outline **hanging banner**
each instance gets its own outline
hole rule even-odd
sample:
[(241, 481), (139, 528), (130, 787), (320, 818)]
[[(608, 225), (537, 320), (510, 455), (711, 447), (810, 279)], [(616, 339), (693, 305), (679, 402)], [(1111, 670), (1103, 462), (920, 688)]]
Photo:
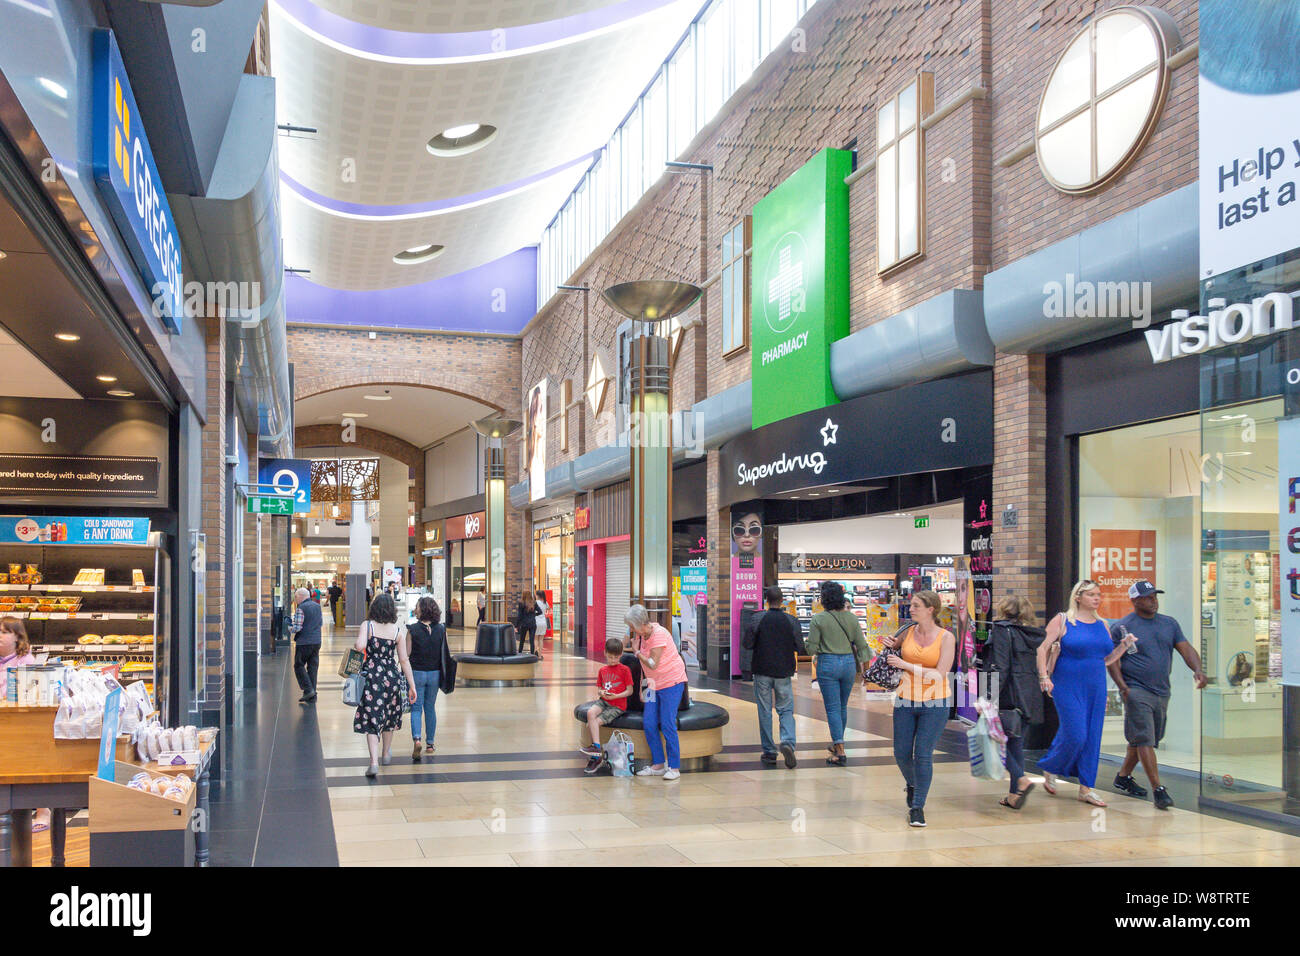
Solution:
[(311, 487), (311, 461), (307, 459), (260, 459), (258, 470), (258, 493), (292, 498), (292, 513), (308, 513), (312, 510)]
[(848, 334), (849, 255), (849, 190), (844, 180), (852, 171), (852, 154), (846, 150), (824, 149), (754, 206), (751, 305), (752, 424), (754, 428), (838, 402), (830, 377), (830, 343)]
[(546, 457), (547, 435), (547, 380), (543, 379), (529, 390), (527, 406), (526, 454), (525, 458), (529, 483), (530, 501), (537, 501), (546, 497)]
[(1278, 421), (1278, 466), (1280, 495), (1279, 510), (1279, 566), (1282, 684), (1300, 687), (1300, 509), (1300, 418)]
[(1159, 588), (1156, 569), (1157, 532), (1153, 530), (1132, 530), (1092, 529), (1089, 533), (1089, 576), (1101, 589), (1102, 601), (1097, 613), (1101, 617), (1110, 620), (1120, 619), (1133, 611), (1128, 595), (1128, 589), (1137, 579), (1146, 579)]
[(1199, 0), (1198, 136), (1199, 140), (1200, 271), (1204, 299), (1233, 295), (1234, 277), (1216, 278), (1276, 257), (1289, 258), (1300, 243), (1300, 202), (1296, 202), (1300, 171), (1295, 117), (1300, 116), (1300, 61), (1295, 52), (1296, 5), (1275, 0)]

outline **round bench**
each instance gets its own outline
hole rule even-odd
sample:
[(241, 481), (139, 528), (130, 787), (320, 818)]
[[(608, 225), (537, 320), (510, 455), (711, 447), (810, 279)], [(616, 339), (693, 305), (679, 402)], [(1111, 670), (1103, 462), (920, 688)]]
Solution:
[(471, 654), (462, 654), (455, 657), (458, 664), (457, 681), (466, 687), (493, 687), (528, 686), (534, 683), (539, 657), (533, 654), (517, 654), (502, 656)]
[[(682, 772), (705, 770), (712, 756), (723, 750), (722, 729), (729, 721), (729, 712), (722, 707), (714, 704), (692, 700), (688, 707), (678, 711), (677, 720)], [(625, 732), (633, 743), (638, 768), (648, 766), (650, 752), (644, 732), (643, 712), (629, 711), (611, 723), (600, 728), (601, 744), (605, 745), (615, 730)], [(584, 724), (583, 745), (591, 744), (589, 729), (586, 725), (586, 710), (595, 703), (589, 702), (575, 706), (574, 717)]]

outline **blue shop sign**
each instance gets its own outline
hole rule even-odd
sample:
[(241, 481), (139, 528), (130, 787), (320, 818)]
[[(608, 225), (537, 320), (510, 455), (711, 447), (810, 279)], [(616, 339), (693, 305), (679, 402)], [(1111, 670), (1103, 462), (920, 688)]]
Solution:
[(305, 459), (263, 459), (259, 462), (257, 492), (264, 495), (272, 494), (293, 497), (293, 513), (309, 513), (312, 508), (310, 470), (311, 462)]
[(148, 543), (149, 519), (138, 517), (0, 516), (0, 544), (49, 544), (53, 545), (124, 544), (143, 545)]
[(180, 333), (184, 314), (184, 283), (180, 238), (139, 114), (115, 38), (109, 29), (94, 31), (93, 168), (96, 182), (131, 252), (153, 304), (154, 312), (169, 330)]

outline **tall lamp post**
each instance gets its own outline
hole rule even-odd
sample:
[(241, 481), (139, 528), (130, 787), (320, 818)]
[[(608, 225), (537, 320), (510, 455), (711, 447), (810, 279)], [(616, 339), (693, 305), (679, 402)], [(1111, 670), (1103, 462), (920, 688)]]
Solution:
[(666, 323), (693, 305), (703, 291), (695, 285), (667, 280), (641, 280), (613, 285), (601, 294), (616, 310), (636, 322), (624, 382), (631, 406), (629, 441), (632, 501), (630, 599), (645, 606), (652, 619), (668, 627), (671, 613), (672, 489), (672, 444), (669, 340), (659, 333), (659, 323)]
[(486, 552), (484, 589), (486, 598), (487, 623), (501, 623), (506, 620), (505, 525), (505, 494), (506, 490), (505, 439), (519, 429), (521, 422), (511, 419), (487, 417), (472, 422), (472, 427), (488, 440), (484, 460), (485, 486), (485, 538)]

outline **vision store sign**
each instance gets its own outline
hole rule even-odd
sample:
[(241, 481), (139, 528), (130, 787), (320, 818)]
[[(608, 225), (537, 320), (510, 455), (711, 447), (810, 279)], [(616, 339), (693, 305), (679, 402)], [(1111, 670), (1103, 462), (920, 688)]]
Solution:
[(829, 355), (832, 342), (848, 334), (848, 189), (843, 180), (853, 171), (850, 152), (826, 148), (754, 206), (751, 306), (752, 424), (755, 428), (808, 411), (823, 408), (838, 401), (830, 379)]

